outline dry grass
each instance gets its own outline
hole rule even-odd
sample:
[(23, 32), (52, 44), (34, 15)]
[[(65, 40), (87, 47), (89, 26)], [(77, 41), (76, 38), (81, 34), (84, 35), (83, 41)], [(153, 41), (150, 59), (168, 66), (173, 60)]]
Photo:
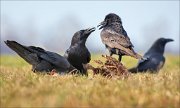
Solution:
[[(1, 107), (10, 107), (14, 106), (19, 107), (51, 107), (55, 106), (74, 107), (84, 106), (99, 107), (97, 106), (112, 107), (118, 106), (125, 107), (169, 107), (180, 108), (180, 84), (179, 80), (180, 76), (180, 72), (179, 67), (180, 63), (179, 56), (174, 56), (168, 55), (166, 61), (164, 68), (157, 74), (152, 74), (148, 73), (142, 74), (131, 74), (128, 78), (119, 80), (113, 79), (108, 79), (98, 75), (92, 78), (92, 73), (90, 70), (88, 78), (80, 76), (64, 75), (66, 76), (58, 76), (42, 75), (31, 72), (31, 67), (25, 61), (20, 58), (16, 56), (1, 56), (0, 79), (0, 86), (1, 90), (0, 95), (0, 103)], [(135, 59), (129, 57), (125, 57), (122, 61), (124, 61), (123, 64), (128, 67), (132, 67), (136, 63)], [(96, 59), (101, 59), (101, 55), (93, 55), (91, 64), (95, 66), (96, 64), (92, 61)]]

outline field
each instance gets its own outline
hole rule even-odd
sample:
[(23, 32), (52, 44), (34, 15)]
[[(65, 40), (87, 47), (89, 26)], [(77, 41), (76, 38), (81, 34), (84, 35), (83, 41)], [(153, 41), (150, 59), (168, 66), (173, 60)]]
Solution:
[[(31, 66), (18, 56), (1, 56), (0, 77), (0, 106), (3, 107), (55, 107), (59, 106), (70, 107), (88, 107), (86, 106), (97, 107), (99, 106), (104, 107), (146, 107), (179, 108), (180, 106), (180, 60), (179, 56), (167, 55), (166, 58), (166, 63), (163, 69), (157, 74), (146, 73), (142, 74), (132, 74), (127, 78), (119, 80), (113, 79), (108, 79), (103, 77), (99, 75), (92, 77), (92, 73), (93, 72), (89, 71), (89, 77), (78, 76), (76, 75), (52, 76), (48, 75), (36, 74), (31, 71)], [(122, 60), (124, 65), (128, 67), (128, 68), (134, 66), (138, 60), (128, 57), (124, 57)], [(96, 64), (92, 61), (95, 59), (101, 59), (101, 55), (93, 55), (92, 58), (91, 64), (94, 65)]]

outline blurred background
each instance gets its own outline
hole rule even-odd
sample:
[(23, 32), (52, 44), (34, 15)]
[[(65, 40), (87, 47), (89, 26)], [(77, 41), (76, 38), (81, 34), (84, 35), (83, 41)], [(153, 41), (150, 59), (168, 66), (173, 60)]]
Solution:
[[(1, 1), (1, 30), (0, 34), (1, 40), (1, 54), (14, 54), (14, 52), (7, 47), (4, 43), (5, 40), (15, 40), (27, 46), (32, 45), (41, 47), (47, 50), (53, 51), (58, 53), (63, 54), (70, 45), (71, 39), (74, 33), (78, 30), (96, 26), (101, 22), (108, 13), (115, 13), (119, 15), (122, 19), (123, 25), (135, 47), (133, 48), (137, 51), (143, 53), (150, 47), (155, 40), (161, 37), (171, 38), (175, 40), (175, 41), (166, 45), (166, 53), (179, 54), (179, 1)], [(87, 46), (91, 53), (108, 53), (101, 41), (100, 36), (100, 30), (96, 29), (96, 31), (91, 34), (87, 41)]]

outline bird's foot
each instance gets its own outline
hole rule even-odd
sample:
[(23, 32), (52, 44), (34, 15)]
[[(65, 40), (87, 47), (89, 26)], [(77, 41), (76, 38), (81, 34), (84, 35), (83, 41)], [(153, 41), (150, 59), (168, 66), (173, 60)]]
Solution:
[(31, 72), (32, 70), (35, 74), (36, 71), (35, 66), (32, 66)]

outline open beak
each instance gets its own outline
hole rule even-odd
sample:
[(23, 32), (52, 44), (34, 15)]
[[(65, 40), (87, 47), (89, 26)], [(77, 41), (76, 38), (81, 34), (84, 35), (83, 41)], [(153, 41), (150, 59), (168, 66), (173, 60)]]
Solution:
[(99, 30), (103, 28), (106, 24), (106, 22), (104, 21), (102, 22), (98, 25), (96, 26), (99, 27)]
[(166, 42), (171, 42), (175, 40), (172, 39), (166, 39)]
[(86, 29), (85, 28), (84, 35), (81, 37), (84, 38), (88, 38), (92, 32), (94, 32), (96, 28), (94, 27)]
[(87, 34), (89, 34), (95, 31), (96, 29), (97, 28), (94, 27), (86, 29)]

